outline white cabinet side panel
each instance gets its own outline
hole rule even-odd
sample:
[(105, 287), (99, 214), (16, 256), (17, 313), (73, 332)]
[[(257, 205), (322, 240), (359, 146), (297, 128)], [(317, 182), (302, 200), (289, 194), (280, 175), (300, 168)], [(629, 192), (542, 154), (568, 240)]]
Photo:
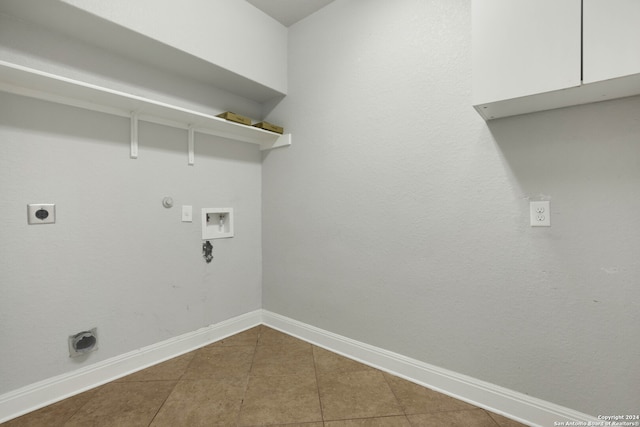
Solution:
[(584, 0), (584, 83), (590, 83), (640, 73), (640, 9), (640, 0)]
[(473, 64), (473, 104), (475, 105), (547, 92), (580, 85), (580, 0), (536, 0), (473, 0), (472, 8)]

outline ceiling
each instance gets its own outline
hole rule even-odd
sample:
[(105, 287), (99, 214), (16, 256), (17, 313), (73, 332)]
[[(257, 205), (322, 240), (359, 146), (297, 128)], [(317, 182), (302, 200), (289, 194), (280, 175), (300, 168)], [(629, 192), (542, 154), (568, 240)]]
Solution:
[(246, 0), (251, 4), (280, 22), (287, 27), (310, 15), (329, 4), (335, 0)]

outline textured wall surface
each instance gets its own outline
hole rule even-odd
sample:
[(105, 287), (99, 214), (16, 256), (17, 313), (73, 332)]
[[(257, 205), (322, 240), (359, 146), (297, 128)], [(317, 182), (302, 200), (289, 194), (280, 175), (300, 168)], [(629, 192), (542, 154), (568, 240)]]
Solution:
[[(263, 308), (349, 337), (590, 414), (635, 413), (640, 405), (640, 257), (640, 228), (637, 224), (640, 200), (640, 97), (504, 119), (487, 125), (471, 108), (470, 2), (441, 0), (365, 1), (339, 0), (289, 29), (289, 96), (271, 109), (270, 121), (284, 124), (295, 136), (295, 144), (287, 150), (266, 154), (263, 165)], [(530, 228), (528, 200), (551, 200), (552, 228)]]
[(150, 98), (159, 101), (210, 114), (217, 114), (227, 110), (241, 112), (245, 115), (254, 118), (260, 118), (261, 108), (259, 103), (236, 95), (227, 91), (199, 82), (132, 60), (124, 58), (106, 49), (99, 48), (89, 43), (41, 27), (35, 24), (7, 15), (0, 14), (0, 53), (2, 60), (108, 88)]
[(89, 0), (62, 0), (67, 3), (168, 45), (188, 53), (284, 93), (287, 91), (287, 73), (286, 69), (287, 57), (287, 28), (247, 2), (234, 0), (182, 0), (178, 2), (171, 1), (139, 0), (132, 2), (125, 0), (112, 0), (108, 2)]
[[(640, 97), (500, 120), (487, 125), (471, 108), (470, 2), (438, 0), (339, 0), (289, 29), (289, 96), (269, 109), (269, 120), (284, 125), (294, 136), (294, 146), (261, 156), (255, 146), (197, 135), (195, 167), (187, 167), (186, 131), (141, 123), (139, 160), (128, 159), (128, 120), (0, 93), (0, 243), (0, 394), (257, 309), (264, 308), (340, 334), (590, 414), (634, 413), (640, 405), (640, 305), (640, 230), (636, 222), (640, 208)], [(11, 19), (0, 16), (0, 51), (3, 59), (208, 112), (237, 109), (258, 119), (259, 104), (144, 66)], [(214, 262), (206, 266), (200, 254), (199, 207), (235, 207), (236, 237), (214, 243)], [(97, 325), (101, 348), (84, 359), (68, 359), (66, 336)], [(58, 216), (56, 225), (27, 226), (26, 203), (56, 202)], [(551, 199), (552, 228), (529, 228), (528, 199)], [(179, 205), (194, 205), (194, 223), (180, 223)], [(168, 211), (159, 204), (165, 195), (173, 195), (177, 206)]]
[[(0, 285), (0, 394), (234, 317), (261, 307), (261, 155), (257, 146), (196, 133), (195, 166), (187, 166), (187, 131), (143, 122), (139, 125), (139, 159), (129, 160), (130, 123), (127, 119), (0, 93)], [(174, 102), (192, 108), (219, 111), (231, 104), (259, 109), (254, 104), (127, 61), (70, 40), (15, 24), (1, 27), (3, 58), (57, 72), (63, 72), (97, 83)], [(212, 242), (214, 259), (210, 265), (202, 259), (200, 209), (204, 207), (234, 207), (236, 237)], [(100, 349), (83, 358), (68, 358), (67, 336), (97, 326)], [(55, 225), (27, 225), (26, 207), (27, 203), (56, 203), (57, 220)], [(193, 223), (181, 223), (181, 205), (193, 205)], [(166, 210), (161, 203), (164, 196), (172, 196), (176, 206)]]

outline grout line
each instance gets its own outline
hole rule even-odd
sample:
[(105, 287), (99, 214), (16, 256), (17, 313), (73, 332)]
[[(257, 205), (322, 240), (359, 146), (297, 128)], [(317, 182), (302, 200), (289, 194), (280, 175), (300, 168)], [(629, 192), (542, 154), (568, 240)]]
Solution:
[[(191, 352), (189, 352), (194, 354), (193, 355), (190, 359), (188, 363), (182, 373), (178, 379), (178, 381), (181, 381), (186, 374), (194, 360), (196, 356), (196, 353), (201, 349), (196, 349)], [(189, 353), (185, 353), (185, 354), (176, 357), (181, 357)]]
[[(80, 410), (86, 406), (91, 400), (95, 398), (95, 396), (92, 396), (83, 403), (85, 404), (80, 405), (69, 417), (64, 420), (64, 424), (68, 423), (76, 414), (80, 412)], [(95, 390), (97, 390), (97, 388), (89, 391), (95, 394)], [(24, 416), (30, 415), (28, 414), (30, 413), (23, 415)], [(53, 403), (52, 405), (48, 405), (50, 406), (54, 405)], [(75, 397), (74, 395), (72, 398)]]
[(254, 350), (252, 359), (250, 367), (247, 376), (243, 394), (239, 409), (236, 418), (235, 425), (239, 425), (240, 420), (240, 416), (243, 408), (246, 397), (253, 368), (257, 352), (258, 346), (262, 332), (262, 324), (259, 325), (255, 327), (259, 329), (258, 330), (257, 337), (254, 344)]
[(404, 417), (411, 426), (411, 423), (409, 419), (408, 420), (408, 415), (403, 404), (397, 395), (393, 387), (389, 381), (387, 377), (387, 376), (391, 376), (391, 374), (389, 374), (376, 368), (372, 368), (381, 373), (385, 382), (389, 388), (395, 398), (398, 405), (401, 409)]
[(154, 415), (149, 422), (149, 426), (151, 425), (168, 399), (171, 395), (177, 386), (179, 381), (180, 380), (176, 380), (173, 387), (171, 390), (167, 395), (163, 401), (161, 405), (160, 404)]
[(324, 414), (324, 410), (320, 389), (320, 383), (319, 379), (317, 366), (316, 361), (316, 352), (315, 350), (317, 347), (311, 343), (312, 357), (314, 367), (314, 371), (316, 382), (318, 397), (319, 404), (321, 413), (321, 416), (323, 424), (324, 424), (325, 419)]
[[(396, 415), (384, 415), (368, 417), (352, 417), (335, 419), (331, 420), (327, 420), (326, 422), (337, 422), (357, 420), (369, 420), (374, 419), (374, 420), (386, 418), (405, 418), (410, 425), (411, 425), (410, 421), (408, 420), (407, 415), (401, 414)], [(412, 414), (415, 415), (425, 415), (423, 414)], [(276, 427), (285, 427), (286, 425), (281, 426)], [(428, 412), (424, 414), (429, 414)]]
[(483, 409), (485, 412), (494, 423), (497, 426), (495, 427), (499, 427), (501, 426), (498, 422), (491, 414), (491, 412)]

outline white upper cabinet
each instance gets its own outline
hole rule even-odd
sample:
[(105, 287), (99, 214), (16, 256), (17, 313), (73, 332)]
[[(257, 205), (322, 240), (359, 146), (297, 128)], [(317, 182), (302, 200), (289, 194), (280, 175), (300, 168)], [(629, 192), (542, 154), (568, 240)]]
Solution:
[(640, 94), (640, 0), (472, 0), (473, 70), (473, 105), (484, 119), (491, 119), (611, 99)]
[(584, 6), (584, 49), (583, 56), (584, 68), (583, 83), (589, 83), (632, 75), (640, 72), (640, 0), (584, 0)]
[(474, 0), (472, 4), (473, 34), (473, 80), (474, 86), (473, 101), (475, 105), (562, 89), (580, 85), (580, 10), (581, 0)]

